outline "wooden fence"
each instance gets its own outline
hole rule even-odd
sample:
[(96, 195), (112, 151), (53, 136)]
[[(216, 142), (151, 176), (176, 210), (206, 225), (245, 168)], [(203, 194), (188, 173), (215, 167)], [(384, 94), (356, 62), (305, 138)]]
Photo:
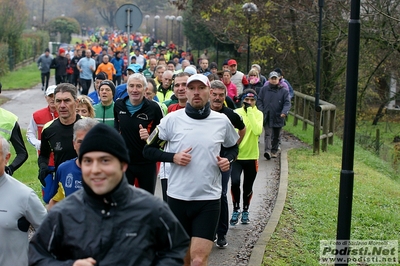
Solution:
[(295, 91), (294, 100), (294, 104), (291, 111), (289, 113), (294, 116), (293, 126), (298, 126), (299, 120), (302, 121), (303, 130), (307, 130), (307, 126), (310, 125), (314, 127), (313, 138), (313, 152), (319, 154), (320, 146), (322, 146), (322, 151), (326, 152), (328, 148), (328, 144), (332, 145), (333, 143), (334, 132), (336, 113), (336, 106), (327, 102), (320, 100), (319, 103), (319, 107), (315, 109), (315, 98), (311, 96), (303, 94), (299, 92)]

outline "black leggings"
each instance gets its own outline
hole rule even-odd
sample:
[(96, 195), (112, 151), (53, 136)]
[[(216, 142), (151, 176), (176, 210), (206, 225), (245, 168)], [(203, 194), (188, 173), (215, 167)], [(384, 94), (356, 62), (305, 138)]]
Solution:
[(258, 160), (238, 160), (232, 163), (231, 182), (231, 191), (234, 211), (240, 210), (240, 180), (242, 171), (244, 175), (243, 182), (243, 210), (248, 211), (253, 192), (252, 188), (257, 174), (258, 168)]
[(113, 81), (115, 85), (116, 86), (121, 84), (121, 80), (122, 76), (114, 76), (113, 79)]
[(156, 183), (157, 174), (156, 167), (156, 163), (149, 163), (145, 164), (130, 164), (125, 174), (128, 180), (128, 184), (134, 185), (145, 190), (154, 195)]
[(88, 95), (89, 90), (91, 85), (92, 80), (90, 79), (80, 79), (80, 83), (81, 83), (82, 90), (81, 94), (84, 95)]
[(44, 86), (44, 91), (48, 88), (50, 75), (50, 72), (46, 72), (48, 73), (41, 73), (41, 79), (43, 88)]

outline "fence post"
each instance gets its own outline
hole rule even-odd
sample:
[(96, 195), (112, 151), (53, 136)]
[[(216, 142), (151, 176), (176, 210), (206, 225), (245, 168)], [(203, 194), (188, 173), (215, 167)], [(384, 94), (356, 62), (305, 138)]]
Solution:
[(320, 147), (320, 138), (321, 120), (321, 108), (322, 107), (318, 106), (315, 111), (314, 115), (315, 115), (314, 123), (313, 142), (313, 153), (319, 155)]
[(327, 151), (328, 147), (329, 130), (330, 118), (330, 112), (328, 111), (323, 111), (322, 116), (322, 122), (323, 126), (322, 128), (322, 132), (324, 136), (324, 137), (322, 140), (322, 151), (325, 152)]
[(308, 119), (310, 104), (307, 100), (307, 99), (304, 98), (303, 109), (304, 107), (303, 112), (303, 128), (302, 128), (305, 132), (307, 129), (307, 124), (306, 119)]
[(294, 98), (294, 109), (295, 113), (294, 115), (293, 126), (297, 126), (298, 123), (298, 119), (297, 114), (301, 113), (300, 112), (300, 107), (299, 100), (300, 102), (299, 98), (300, 99), (295, 93)]
[[(335, 128), (336, 111), (336, 108), (335, 110), (331, 110), (329, 111), (330, 115), (330, 121), (329, 128), (329, 132), (334, 132)], [(329, 137), (328, 143), (331, 145), (333, 145), (334, 135), (333, 133), (332, 136)]]

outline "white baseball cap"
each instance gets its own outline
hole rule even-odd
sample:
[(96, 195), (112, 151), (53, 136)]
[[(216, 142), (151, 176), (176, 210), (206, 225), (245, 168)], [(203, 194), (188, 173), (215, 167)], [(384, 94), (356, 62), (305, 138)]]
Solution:
[(202, 82), (205, 86), (209, 87), (211, 86), (208, 77), (202, 74), (197, 74), (190, 76), (187, 81), (187, 88), (191, 82), (198, 81)]
[(46, 91), (46, 96), (48, 96), (52, 94), (54, 94), (55, 88), (58, 86), (56, 85), (52, 85), (48, 87)]

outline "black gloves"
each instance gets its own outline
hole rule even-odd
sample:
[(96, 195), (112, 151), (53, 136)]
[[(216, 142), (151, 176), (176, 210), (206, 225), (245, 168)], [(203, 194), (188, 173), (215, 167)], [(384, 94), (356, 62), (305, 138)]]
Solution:
[(243, 106), (245, 111), (247, 112), (247, 108), (251, 107), (251, 104), (247, 103), (248, 102), (243, 102)]
[(13, 171), (10, 166), (5, 166), (5, 172), (9, 175), (11, 176), (13, 173)]
[(39, 171), (38, 178), (43, 186), (45, 187), (46, 185), (45, 179), (48, 174), (50, 173), (48, 169), (48, 165), (43, 163), (41, 163), (39, 167)]

